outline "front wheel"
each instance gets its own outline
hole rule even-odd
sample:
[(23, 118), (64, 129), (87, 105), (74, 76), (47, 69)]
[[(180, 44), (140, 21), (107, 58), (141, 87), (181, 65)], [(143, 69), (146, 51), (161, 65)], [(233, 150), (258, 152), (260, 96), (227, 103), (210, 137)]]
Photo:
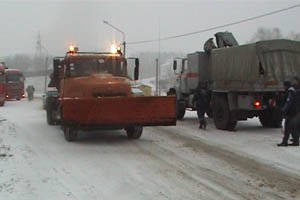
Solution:
[(216, 128), (223, 130), (233, 130), (236, 125), (237, 120), (232, 119), (232, 114), (229, 108), (229, 106), (227, 100), (224, 96), (218, 96), (213, 99), (213, 118)]
[(138, 126), (133, 126), (125, 128), (127, 135), (129, 139), (139, 139), (141, 136), (143, 131), (143, 127), (141, 126), (136, 125)]
[(4, 107), (5, 101), (1, 101), (0, 104), (1, 108), (3, 105)]
[(185, 112), (185, 105), (183, 101), (177, 101), (176, 112), (176, 118), (180, 120), (184, 118)]
[(77, 140), (78, 135), (76, 130), (74, 128), (67, 126), (65, 127), (63, 127), (64, 132), (64, 136), (67, 141), (70, 142)]
[[(185, 104), (183, 100), (176, 100), (176, 119), (180, 120), (184, 118), (185, 112)], [(168, 96), (175, 95), (176, 97), (176, 90), (173, 88), (171, 88), (167, 93)]]

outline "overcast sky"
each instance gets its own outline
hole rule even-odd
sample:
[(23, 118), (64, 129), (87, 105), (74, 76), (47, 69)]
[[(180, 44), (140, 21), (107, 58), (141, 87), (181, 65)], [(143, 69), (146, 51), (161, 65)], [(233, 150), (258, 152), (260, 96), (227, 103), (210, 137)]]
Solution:
[[(78, 45), (80, 50), (84, 51), (103, 50), (109, 50), (110, 42), (114, 39), (122, 43), (122, 35), (103, 23), (105, 19), (125, 32), (127, 42), (159, 38), (159, 26), (161, 37), (180, 34), (199, 30), (236, 21), (242, 19), (266, 13), (275, 10), (299, 4), (299, 1), (279, 0), (275, 1), (253, 0), (244, 0), (204, 1), (200, 0), (164, 1), (125, 1), (103, 1), (87, 0), (83, 1), (73, 0), (22, 0), (16, 1), (12, 0), (0, 1), (0, 25), (1, 29), (0, 40), (0, 58), (18, 53), (35, 53), (37, 36), (40, 31), (43, 46), (53, 55), (63, 55), (70, 42)], [(217, 31), (232, 31), (239, 42), (244, 43), (250, 39), (259, 27), (273, 28), (278, 26), (285, 35), (292, 31), (300, 33), (300, 7), (288, 11), (245, 23), (213, 31), (173, 40), (161, 41), (161, 51), (171, 51), (190, 52), (202, 50), (203, 43)], [(158, 51), (158, 42), (148, 44), (134, 45), (128, 45), (127, 50), (128, 54), (139, 51)]]

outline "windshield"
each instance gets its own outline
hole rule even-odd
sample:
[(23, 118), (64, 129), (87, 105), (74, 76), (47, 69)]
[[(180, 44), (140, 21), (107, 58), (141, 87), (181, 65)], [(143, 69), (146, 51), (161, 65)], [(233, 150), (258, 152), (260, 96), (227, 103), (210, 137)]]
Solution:
[(12, 82), (19, 82), (23, 81), (23, 76), (20, 74), (7, 74), (6, 77), (6, 81), (7, 83)]
[(126, 65), (124, 61), (125, 60), (118, 59), (114, 57), (110, 57), (108, 58), (78, 58), (70, 60), (68, 70), (69, 68), (69, 73), (71, 77), (86, 76), (88, 76), (94, 74), (108, 73), (117, 76), (126, 76), (127, 74)]

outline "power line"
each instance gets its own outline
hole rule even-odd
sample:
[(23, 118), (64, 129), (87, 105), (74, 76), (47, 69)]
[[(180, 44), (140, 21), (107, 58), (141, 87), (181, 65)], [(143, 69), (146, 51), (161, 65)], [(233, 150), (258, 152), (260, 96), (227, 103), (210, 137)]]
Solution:
[[(210, 31), (217, 29), (235, 25), (250, 21), (265, 17), (272, 15), (290, 10), (296, 8), (300, 7), (300, 4), (298, 4), (285, 8), (277, 10), (263, 14), (248, 18), (225, 24), (212, 27), (196, 31), (182, 34), (179, 35), (169, 36), (161, 38), (160, 37), (160, 41), (165, 40), (175, 39), (177, 38), (184, 37), (192, 35)], [(157, 39), (153, 39), (149, 40), (143, 40), (139, 41), (127, 42), (128, 45), (133, 45), (147, 43), (156, 42), (159, 40)]]

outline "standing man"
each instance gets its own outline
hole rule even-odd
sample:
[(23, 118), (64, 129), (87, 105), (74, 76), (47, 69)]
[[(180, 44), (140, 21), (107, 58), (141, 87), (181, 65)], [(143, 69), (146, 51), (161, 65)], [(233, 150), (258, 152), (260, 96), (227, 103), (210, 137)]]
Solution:
[(294, 80), (295, 83), (293, 84), (297, 85), (296, 90), (296, 94), (295, 101), (296, 101), (295, 105), (296, 111), (296, 115), (293, 119), (291, 123), (292, 129), (292, 139), (293, 143), (289, 145), (295, 146), (299, 146), (300, 127), (300, 83), (299, 78), (295, 77)]
[[(292, 133), (293, 138), (293, 142), (291, 145), (295, 146), (299, 146), (299, 138), (297, 143), (296, 139), (294, 137), (297, 133), (296, 134), (297, 130), (295, 124), (296, 117), (298, 112), (297, 109), (299, 102), (298, 103), (296, 99), (297, 95), (297, 90), (299, 86), (299, 79), (298, 77), (294, 77), (290, 86), (287, 91), (287, 97), (284, 105), (282, 109), (283, 114), (285, 118), (284, 131), (284, 136), (281, 143), (276, 145), (281, 146), (288, 146), (288, 142), (290, 134)], [(285, 88), (286, 87), (288, 82), (284, 82)]]
[(28, 102), (29, 101), (33, 100), (33, 97), (35, 89), (34, 89), (33, 85), (29, 85), (26, 89), (27, 94), (28, 98)]
[(293, 138), (292, 139), (292, 144), (290, 144), (288, 145), (295, 146), (299, 146), (299, 142), (300, 130), (300, 112), (298, 112), (298, 114), (294, 117), (292, 122), (291, 123), (293, 131), (292, 134)]
[(35, 89), (33, 85), (31, 85), (32, 89), (32, 98), (33, 100), (34, 96)]
[(205, 130), (206, 128), (206, 123), (204, 115), (208, 111), (209, 107), (209, 94), (207, 88), (207, 83), (201, 83), (199, 82), (197, 87), (194, 93), (193, 100), (192, 99), (193, 105), (196, 105), (198, 119), (199, 121), (199, 128)]

